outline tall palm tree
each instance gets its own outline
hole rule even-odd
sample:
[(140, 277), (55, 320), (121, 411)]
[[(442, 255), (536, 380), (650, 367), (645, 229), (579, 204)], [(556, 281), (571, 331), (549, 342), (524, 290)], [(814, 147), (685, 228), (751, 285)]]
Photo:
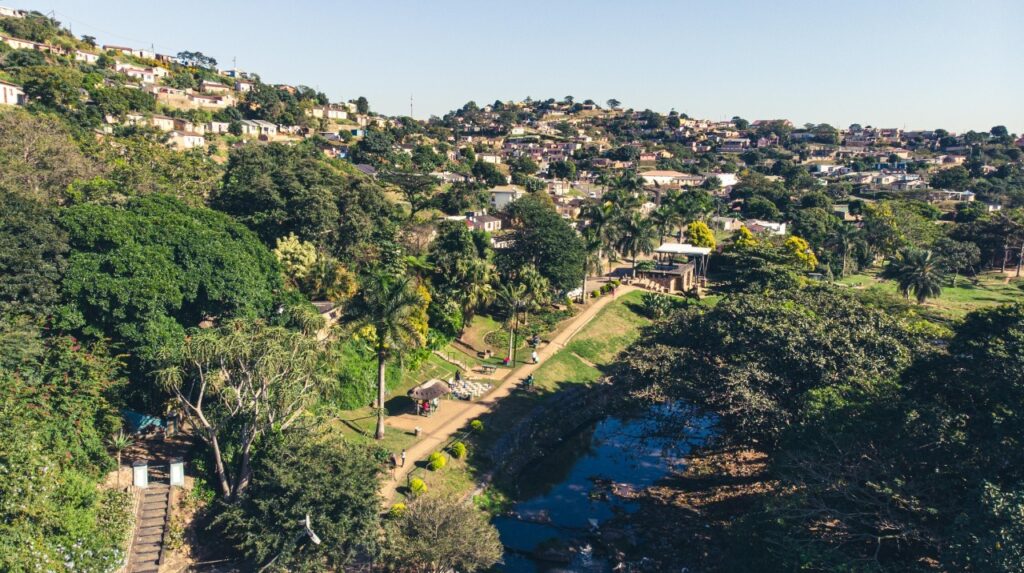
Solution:
[(493, 302), (495, 298), (495, 291), (492, 284), (495, 277), (495, 271), (492, 263), (484, 259), (476, 259), (466, 266), (464, 276), (464, 287), (461, 295), (462, 309), (467, 325), (479, 308)]
[(524, 307), (524, 325), (528, 324), (529, 313), (531, 309), (539, 309), (540, 306), (550, 301), (551, 289), (548, 279), (541, 275), (534, 265), (530, 264), (524, 267), (519, 273), (519, 281), (525, 288), (525, 293), (526, 303)]
[(682, 221), (682, 216), (673, 205), (664, 203), (650, 214), (650, 220), (657, 234), (659, 243), (663, 241), (665, 236), (670, 234), (672, 230)]
[(597, 274), (602, 272), (603, 268), (603, 264), (601, 254), (603, 248), (604, 242), (597, 232), (587, 227), (583, 233), (584, 250), (583, 267), (583, 280), (581, 298), (581, 302), (585, 303), (587, 299), (587, 277), (592, 273)]
[(926, 299), (937, 297), (941, 294), (941, 286), (945, 276), (938, 258), (933, 256), (932, 251), (917, 249), (903, 249), (891, 264), (887, 274), (896, 279), (901, 293), (908, 299), (912, 293), (919, 304), (923, 304)]
[(827, 238), (825, 245), (837, 252), (842, 258), (842, 264), (840, 278), (846, 277), (848, 271), (849, 255), (855, 243), (859, 240), (860, 234), (859, 230), (855, 227), (846, 224), (842, 224), (835, 229), (832, 235)]
[(526, 285), (510, 283), (504, 283), (496, 291), (496, 302), (508, 313), (509, 339), (509, 348), (507, 356), (511, 364), (513, 360), (514, 345), (517, 331), (519, 314), (528, 302)]
[(384, 409), (386, 386), (386, 363), (411, 349), (421, 346), (425, 343), (425, 333), (418, 328), (415, 314), (423, 303), (422, 297), (408, 277), (397, 277), (377, 272), (369, 277), (349, 307), (355, 328), (371, 327), (374, 334), (373, 348), (378, 360), (377, 393), (376, 407), (377, 413), (376, 440), (384, 437)]
[(617, 245), (618, 251), (632, 260), (632, 276), (636, 276), (636, 260), (639, 255), (651, 253), (655, 247), (655, 230), (649, 219), (645, 218), (638, 212), (634, 212), (619, 221), (620, 236)]

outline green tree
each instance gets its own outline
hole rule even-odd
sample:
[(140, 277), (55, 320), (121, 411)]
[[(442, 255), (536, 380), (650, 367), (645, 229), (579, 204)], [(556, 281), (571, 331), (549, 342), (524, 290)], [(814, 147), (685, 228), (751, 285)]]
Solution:
[(26, 314), (38, 316), (50, 311), (58, 301), (58, 286), (65, 267), (68, 248), (66, 236), (56, 223), (53, 211), (32, 199), (0, 189), (0, 314)]
[(981, 259), (980, 249), (975, 243), (957, 241), (944, 236), (935, 243), (936, 252), (940, 253), (939, 258), (944, 273), (952, 275), (951, 286), (955, 289), (957, 279), (960, 273), (972, 272)]
[(67, 208), (59, 220), (68, 235), (71, 252), (61, 288), (63, 303), (58, 312), (60, 324), (90, 337), (109, 337), (129, 351), (138, 397), (156, 398), (144, 384), (163, 346), (175, 346), (185, 337), (185, 330), (208, 318), (269, 317), (280, 299), (282, 283), (278, 262), (253, 234), (223, 214), (211, 210), (189, 208), (171, 197), (151, 196), (133, 200), (123, 207), (85, 204)]
[(655, 247), (656, 233), (649, 219), (644, 218), (640, 213), (635, 212), (623, 218), (617, 223), (619, 236), (616, 247), (621, 254), (631, 259), (632, 265), (632, 275), (636, 275), (636, 262), (639, 255), (651, 253)]
[(377, 396), (375, 404), (377, 419), (375, 438), (379, 440), (384, 437), (385, 396), (386, 390), (386, 364), (406, 352), (424, 345), (426, 341), (425, 323), (421, 329), (415, 319), (416, 312), (424, 306), (423, 297), (414, 287), (410, 279), (406, 277), (392, 277), (379, 272), (367, 278), (353, 300), (349, 310), (355, 328), (368, 328), (371, 332), (368, 337), (377, 359)]
[(896, 280), (901, 293), (908, 299), (913, 294), (919, 304), (923, 304), (926, 299), (941, 296), (941, 284), (945, 277), (945, 273), (938, 257), (934, 257), (931, 251), (909, 248), (901, 251), (895, 260), (891, 261), (886, 270), (886, 276)]
[(13, 110), (0, 113), (0, 187), (16, 193), (58, 205), (64, 201), (64, 192), (75, 179), (87, 179), (99, 174), (100, 168), (82, 154), (68, 132), (56, 119), (43, 115), (32, 115), (22, 110)]
[[(380, 465), (369, 448), (353, 444), (334, 436), (317, 436), (300, 431), (269, 435), (255, 460), (251, 486), (216, 517), (215, 524), (239, 553), (247, 558), (255, 571), (261, 565), (284, 571), (305, 571), (342, 570), (357, 557), (376, 554), (378, 550)], [(311, 529), (322, 542), (312, 543), (305, 530), (305, 516), (309, 516)]]
[(294, 425), (324, 385), (318, 342), (306, 335), (256, 321), (231, 321), (221, 328), (196, 332), (175, 348), (165, 348), (161, 354), (165, 365), (158, 373), (159, 382), (175, 399), (199, 437), (211, 449), (219, 490), (224, 498), (233, 499), (250, 487), (252, 477), (252, 460), (257, 442), (272, 432), (286, 432)]
[(408, 505), (406, 511), (387, 523), (387, 560), (427, 573), (440, 573), (448, 571), (472, 572), (486, 570), (500, 561), (503, 550), (497, 531), (485, 514), (454, 496), (424, 495), (418, 497)]
[(509, 330), (509, 347), (507, 357), (510, 364), (514, 364), (515, 342), (517, 337), (520, 313), (530, 304), (526, 286), (522, 284), (505, 282), (496, 290), (495, 299), (499, 307), (503, 309), (507, 316), (507, 323)]
[(498, 267), (503, 273), (512, 275), (528, 264), (533, 264), (550, 283), (552, 288), (565, 292), (578, 287), (582, 280), (583, 243), (578, 234), (567, 221), (560, 216), (548, 198), (532, 195), (528, 195), (512, 203), (508, 209), (515, 225), (514, 241), (511, 247), (498, 256)]

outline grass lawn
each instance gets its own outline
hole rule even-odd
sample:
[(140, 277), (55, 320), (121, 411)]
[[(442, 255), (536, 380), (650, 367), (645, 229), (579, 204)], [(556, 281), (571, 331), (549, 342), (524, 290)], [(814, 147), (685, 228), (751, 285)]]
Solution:
[(634, 291), (620, 297), (604, 308), (573, 338), (567, 347), (568, 351), (575, 354), (596, 365), (603, 366), (611, 363), (618, 353), (635, 341), (639, 336), (641, 327), (650, 324), (650, 320), (639, 313), (643, 292)]
[[(955, 288), (944, 283), (940, 297), (926, 301), (925, 307), (949, 318), (959, 318), (973, 310), (1006, 303), (1024, 301), (1024, 278), (1019, 279), (1011, 277), (1006, 283), (1007, 275), (996, 272), (989, 272), (973, 277), (959, 277)], [(866, 272), (842, 278), (839, 282), (859, 289), (871, 290), (902, 297), (894, 281), (878, 277), (880, 269), (870, 269)]]

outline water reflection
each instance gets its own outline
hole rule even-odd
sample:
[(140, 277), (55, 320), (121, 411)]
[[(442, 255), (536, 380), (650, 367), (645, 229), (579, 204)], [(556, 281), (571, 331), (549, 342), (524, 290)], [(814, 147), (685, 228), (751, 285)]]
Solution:
[[(638, 504), (618, 496), (629, 489), (641, 489), (653, 484), (681, 462), (692, 446), (703, 443), (711, 433), (711, 418), (696, 416), (692, 409), (678, 405), (661, 405), (628, 417), (608, 417), (585, 428), (562, 441), (551, 453), (524, 472), (517, 481), (519, 502), (513, 506), (513, 515), (496, 518), (495, 523), (507, 548), (504, 565), (498, 569), (510, 573), (611, 571), (611, 565), (601, 557), (587, 554), (588, 536), (594, 528), (620, 512), (635, 512)], [(567, 552), (565, 546), (572, 546), (573, 551)], [(547, 559), (536, 559), (539, 553)]]

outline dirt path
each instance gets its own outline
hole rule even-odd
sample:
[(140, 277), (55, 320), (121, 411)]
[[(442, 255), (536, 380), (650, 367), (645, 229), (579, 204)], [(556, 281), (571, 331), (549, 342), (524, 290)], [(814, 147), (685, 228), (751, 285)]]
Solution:
[[(381, 492), (385, 502), (390, 502), (394, 497), (398, 487), (405, 484), (407, 475), (416, 467), (415, 462), (425, 458), (445, 444), (447, 440), (471, 421), (490, 411), (498, 401), (509, 395), (519, 381), (535, 371), (541, 365), (528, 363), (508, 371), (493, 390), (474, 403), (455, 400), (444, 400), (436, 415), (426, 418), (410, 414), (403, 414), (387, 418), (388, 431), (412, 431), (418, 426), (424, 436), (406, 451), (407, 459), (404, 467), (398, 468), (395, 479), (385, 482)], [(638, 289), (621, 284), (615, 297), (605, 296), (598, 299), (572, 319), (572, 323), (538, 351), (541, 364), (558, 352), (607, 305), (621, 296)]]

